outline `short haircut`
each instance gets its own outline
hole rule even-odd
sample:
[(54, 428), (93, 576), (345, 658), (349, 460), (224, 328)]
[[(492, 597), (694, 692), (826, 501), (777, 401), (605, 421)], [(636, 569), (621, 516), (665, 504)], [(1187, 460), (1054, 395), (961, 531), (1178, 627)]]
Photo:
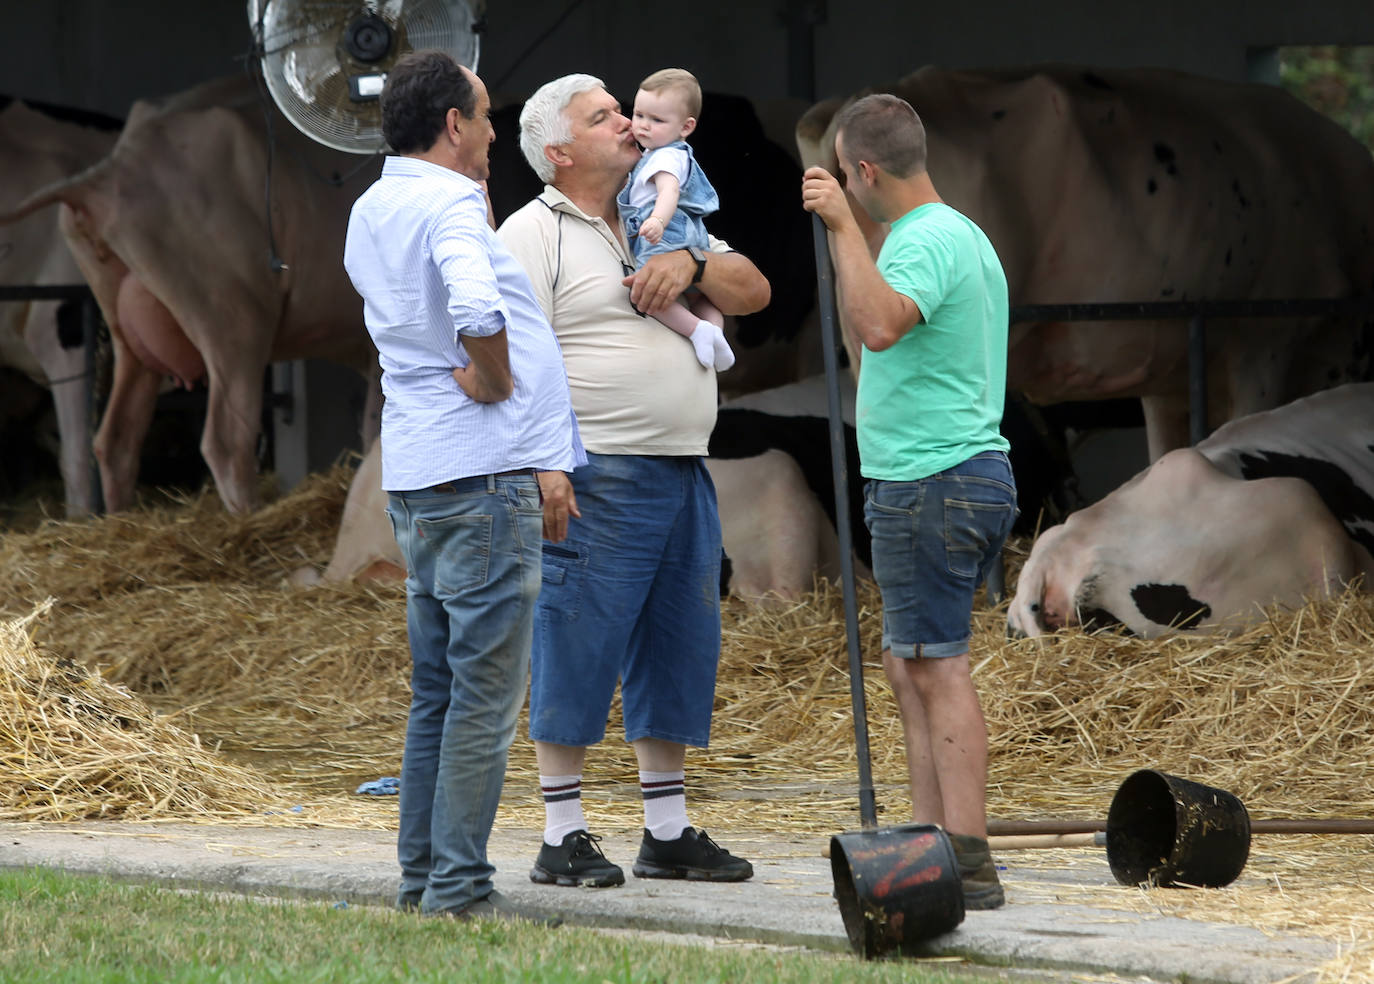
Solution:
[(584, 74), (570, 74), (554, 80), (540, 87), (525, 103), (519, 118), (519, 144), (524, 157), (539, 178), (546, 184), (552, 182), (556, 169), (544, 154), (544, 147), (566, 145), (572, 141), (572, 126), (566, 110), (572, 99), (581, 93), (604, 87), (604, 83), (598, 78)]
[(681, 96), (688, 116), (694, 118), (699, 118), (702, 104), (702, 93), (698, 81), (692, 73), (686, 70), (677, 68), (668, 68), (654, 72), (640, 83), (639, 89), (650, 92), (670, 90)]
[(895, 177), (906, 178), (926, 170), (926, 134), (920, 118), (909, 103), (894, 95), (881, 93), (865, 96), (846, 107), (836, 116), (835, 133), (843, 136), (843, 147), (846, 163), (853, 167), (861, 160), (868, 161)]
[(397, 61), (388, 73), (380, 98), (383, 136), (394, 152), (400, 154), (413, 154), (433, 147), (445, 127), (449, 108), (456, 108), (464, 118), (471, 119), (476, 111), (476, 89), (455, 60), (444, 51), (422, 50), (408, 53)]

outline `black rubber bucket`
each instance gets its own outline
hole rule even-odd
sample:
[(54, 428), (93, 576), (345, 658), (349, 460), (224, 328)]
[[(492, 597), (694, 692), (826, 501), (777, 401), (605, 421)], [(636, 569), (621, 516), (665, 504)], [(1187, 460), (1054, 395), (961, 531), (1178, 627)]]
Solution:
[(947, 834), (939, 826), (911, 824), (867, 831), (847, 832), (831, 837), (830, 858), (836, 897), (850, 944), (857, 954), (871, 959), (891, 953), (915, 953), (911, 946), (954, 929), (964, 918), (963, 890), (956, 857)]
[(1248, 860), (1251, 832), (1248, 811), (1237, 797), (1225, 791), (1152, 770), (1141, 770), (1129, 776), (1121, 785), (1112, 801), (1107, 821), (1106, 844), (1110, 869), (1118, 882), (1129, 885), (1145, 883), (1161, 886), (1223, 887), (1237, 878)]

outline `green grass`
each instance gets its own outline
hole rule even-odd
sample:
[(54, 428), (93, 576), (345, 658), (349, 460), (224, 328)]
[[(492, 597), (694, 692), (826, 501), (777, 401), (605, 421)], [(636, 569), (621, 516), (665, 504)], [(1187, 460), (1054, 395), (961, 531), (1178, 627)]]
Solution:
[(864, 962), (848, 955), (754, 947), (686, 945), (605, 933), (575, 926), (547, 929), (525, 924), (431, 920), (374, 907), (337, 907), (327, 902), (264, 901), (179, 891), (44, 870), (0, 871), (0, 982), (290, 982), (437, 982), (463, 984), (518, 981), (539, 984), (668, 984), (672, 982), (759, 982), (763, 984), (863, 984), (883, 982), (910, 984), (985, 984), (996, 972), (911, 961)]

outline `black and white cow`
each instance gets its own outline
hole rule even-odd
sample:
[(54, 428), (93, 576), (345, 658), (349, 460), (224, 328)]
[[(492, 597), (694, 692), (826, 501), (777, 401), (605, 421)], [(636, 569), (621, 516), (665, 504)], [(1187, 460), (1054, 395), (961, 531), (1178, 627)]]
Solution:
[(1154, 637), (1173, 631), (1212, 631), (1239, 627), (1262, 616), (1262, 608), (1275, 603), (1291, 605), (1341, 590), (1359, 575), (1368, 586), (1374, 564), (1374, 384), (1358, 383), (1332, 389), (1228, 423), (1195, 448), (1171, 452), (1095, 505), (1075, 513), (1039, 538), (1022, 570), (1007, 618), (1011, 634), (1033, 636), (1068, 625), (1113, 626), (1139, 636)]

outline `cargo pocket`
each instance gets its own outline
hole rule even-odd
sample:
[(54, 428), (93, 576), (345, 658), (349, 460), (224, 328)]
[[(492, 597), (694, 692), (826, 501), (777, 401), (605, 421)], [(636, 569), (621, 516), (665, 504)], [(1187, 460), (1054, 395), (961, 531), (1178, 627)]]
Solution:
[(565, 545), (556, 545), (545, 542), (542, 548), (542, 584), (538, 602), (538, 611), (541, 618), (550, 621), (556, 620), (569, 622), (576, 621), (580, 614), (580, 603), (586, 565), (586, 559), (578, 549)]

